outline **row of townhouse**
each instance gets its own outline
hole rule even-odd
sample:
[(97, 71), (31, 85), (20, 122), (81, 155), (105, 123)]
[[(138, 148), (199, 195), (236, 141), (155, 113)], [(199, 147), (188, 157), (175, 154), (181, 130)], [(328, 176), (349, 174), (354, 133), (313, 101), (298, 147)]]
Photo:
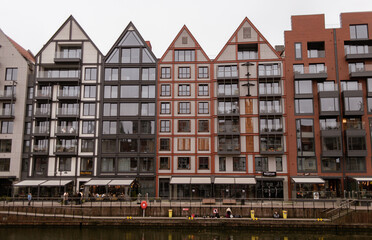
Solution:
[(58, 196), (65, 191), (72, 192), (81, 191), (92, 195), (106, 193), (122, 197), (145, 195), (167, 198), (314, 198), (369, 196), (372, 190), (371, 133), (372, 115), (372, 36), (372, 12), (341, 14), (341, 28), (325, 28), (324, 15), (292, 16), (292, 30), (285, 32), (285, 46), (272, 47), (248, 18), (244, 19), (215, 59), (210, 59), (186, 26), (181, 29), (161, 58), (156, 58), (152, 51), (150, 42), (145, 41), (132, 23), (128, 25), (105, 57), (71, 15), (35, 57), (0, 31), (0, 99), (1, 103), (0, 164), (0, 195), (24, 195), (29, 191), (41, 196)]

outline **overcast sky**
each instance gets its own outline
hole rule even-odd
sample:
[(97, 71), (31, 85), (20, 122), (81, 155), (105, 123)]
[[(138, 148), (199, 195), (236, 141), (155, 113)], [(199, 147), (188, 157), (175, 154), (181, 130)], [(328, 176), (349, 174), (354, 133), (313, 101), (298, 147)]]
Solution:
[(372, 0), (243, 0), (141, 0), (62, 0), (58, 1), (48, 0), (1, 0), (0, 13), (0, 28), (8, 35), (25, 48), (36, 54), (69, 16), (73, 15), (101, 51), (105, 55), (131, 20), (145, 40), (151, 41), (155, 55), (160, 58), (185, 23), (186, 25), (208, 55), (212, 58), (216, 56), (244, 18), (248, 17), (258, 29), (273, 46), (284, 44), (284, 30), (290, 30), (291, 26), (290, 15), (316, 14), (325, 13), (326, 27), (339, 27), (339, 16), (340, 12), (372, 11)]

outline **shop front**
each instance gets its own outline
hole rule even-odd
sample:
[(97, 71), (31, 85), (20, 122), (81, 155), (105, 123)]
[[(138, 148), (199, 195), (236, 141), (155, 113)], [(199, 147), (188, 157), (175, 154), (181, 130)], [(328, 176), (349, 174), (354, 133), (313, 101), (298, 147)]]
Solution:
[(257, 198), (272, 199), (283, 199), (284, 197), (283, 183), (284, 179), (282, 178), (256, 178), (257, 182), (256, 187), (256, 194)]
[(221, 199), (227, 198), (240, 199), (251, 198), (255, 198), (255, 189), (256, 179), (253, 177), (241, 177), (237, 178), (231, 177), (216, 177), (214, 180), (214, 196), (217, 198), (223, 198)]
[(131, 187), (135, 179), (93, 179), (85, 183), (85, 188), (86, 188), (85, 192), (88, 192), (88, 196), (89, 196), (97, 200), (117, 200), (122, 199), (120, 200), (128, 199), (131, 195)]
[(346, 197), (352, 198), (367, 199), (372, 199), (372, 177), (353, 177), (351, 178), (347, 178), (346, 183), (347, 187), (346, 192)]
[(292, 197), (298, 199), (314, 199), (327, 198), (326, 190), (325, 189), (325, 180), (319, 177), (292, 177), (292, 183), (291, 181), (292, 189)]
[(64, 192), (68, 192), (70, 195), (73, 194), (73, 180), (69, 179), (58, 179), (60, 180), (54, 179), (56, 180), (25, 180), (18, 183), (14, 184), (14, 197), (26, 197), (30, 193), (35, 197), (61, 197)]
[(208, 198), (212, 197), (212, 189), (211, 178), (209, 177), (172, 177), (170, 181), (171, 188), (172, 194), (171, 194), (173, 199), (193, 199)]

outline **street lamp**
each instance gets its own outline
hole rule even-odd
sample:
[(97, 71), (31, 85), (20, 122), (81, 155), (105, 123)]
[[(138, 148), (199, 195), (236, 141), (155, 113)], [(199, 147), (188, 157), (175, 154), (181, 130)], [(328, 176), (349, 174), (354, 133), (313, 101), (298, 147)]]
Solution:
[(242, 66), (247, 66), (247, 75), (246, 73), (247, 79), (248, 79), (246, 84), (243, 84), (243, 86), (247, 86), (248, 88), (248, 94), (245, 96), (251, 96), (250, 92), (250, 88), (251, 86), (255, 86), (255, 84), (250, 83), (249, 80), (249, 76), (251, 75), (249, 71), (249, 66), (254, 66), (254, 64), (250, 62), (245, 62), (247, 63), (243, 63)]

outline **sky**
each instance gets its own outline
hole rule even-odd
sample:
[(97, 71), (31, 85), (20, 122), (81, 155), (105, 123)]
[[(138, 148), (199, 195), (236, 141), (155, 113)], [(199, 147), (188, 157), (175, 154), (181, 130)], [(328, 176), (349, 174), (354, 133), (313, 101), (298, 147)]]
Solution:
[(291, 15), (325, 14), (326, 27), (330, 28), (339, 27), (339, 15), (343, 12), (372, 11), (372, 0), (242, 0), (130, 0), (64, 0), (60, 1), (46, 0), (1, 0), (0, 15), (0, 29), (26, 49), (30, 49), (36, 55), (42, 47), (52, 36), (71, 14), (75, 18), (105, 56), (130, 21), (134, 24), (144, 39), (151, 42), (154, 54), (159, 58), (161, 57), (182, 27), (186, 25), (209, 57), (214, 59), (246, 16), (250, 20), (269, 42), (272, 46), (284, 44), (284, 31), (291, 29)]

